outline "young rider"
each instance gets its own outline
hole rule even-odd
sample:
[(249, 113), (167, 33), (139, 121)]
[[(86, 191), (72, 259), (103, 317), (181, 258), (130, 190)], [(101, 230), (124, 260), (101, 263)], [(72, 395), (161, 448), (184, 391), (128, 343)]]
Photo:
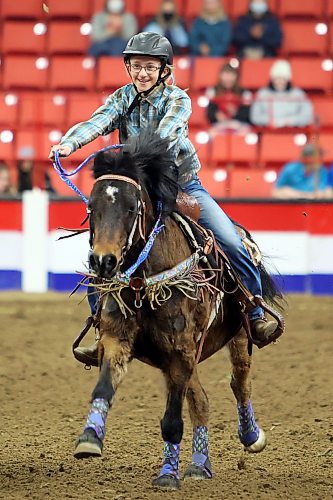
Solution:
[[(213, 231), (217, 241), (228, 256), (243, 283), (252, 295), (262, 295), (260, 276), (231, 221), (225, 213), (202, 186), (197, 176), (200, 163), (194, 147), (188, 138), (188, 123), (191, 113), (191, 101), (186, 92), (175, 86), (166, 84), (166, 80), (170, 77), (173, 63), (173, 53), (171, 45), (167, 38), (154, 33), (143, 32), (131, 37), (124, 52), (124, 64), (132, 82), (117, 90), (108, 97), (105, 104), (96, 110), (88, 121), (75, 125), (65, 134), (60, 143), (51, 148), (50, 159), (54, 159), (54, 152), (58, 149), (60, 156), (67, 156), (99, 136), (108, 134), (114, 130), (119, 129), (120, 141), (125, 142), (129, 136), (138, 134), (141, 129), (151, 125), (155, 126), (158, 134), (163, 138), (169, 138), (176, 158), (176, 162), (180, 167), (180, 185), (183, 190), (197, 199), (201, 210), (200, 223)], [(263, 310), (258, 306), (251, 309), (249, 314), (252, 336), (259, 340), (266, 340), (273, 336), (277, 327), (276, 323), (265, 318)], [(94, 353), (94, 348), (79, 348), (88, 360)], [(185, 158), (191, 158), (190, 166), (185, 162), (186, 167), (181, 168)]]

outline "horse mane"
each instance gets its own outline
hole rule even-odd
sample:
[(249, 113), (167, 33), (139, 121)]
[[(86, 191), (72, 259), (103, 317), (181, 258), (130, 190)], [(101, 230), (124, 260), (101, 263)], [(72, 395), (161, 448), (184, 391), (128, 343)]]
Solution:
[(178, 167), (175, 162), (172, 151), (169, 147), (170, 143), (168, 139), (163, 139), (154, 131), (150, 128), (146, 128), (138, 135), (130, 137), (128, 143), (117, 153), (113, 151), (101, 152), (97, 154), (94, 160), (93, 169), (94, 178), (96, 179), (103, 175), (110, 174), (124, 175), (133, 179), (142, 185), (147, 191), (155, 210), (159, 201), (162, 201), (162, 210), (164, 218), (174, 210), (178, 191)]

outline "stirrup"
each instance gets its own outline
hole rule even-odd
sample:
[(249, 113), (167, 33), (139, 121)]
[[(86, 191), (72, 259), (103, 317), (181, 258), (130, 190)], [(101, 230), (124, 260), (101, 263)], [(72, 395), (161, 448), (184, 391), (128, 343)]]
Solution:
[(96, 360), (92, 358), (91, 359), (85, 358), (79, 354), (81, 353), (77, 351), (77, 347), (78, 348), (81, 342), (88, 332), (92, 326), (97, 326), (97, 324), (96, 320), (93, 316), (89, 316), (86, 320), (85, 324), (83, 328), (76, 339), (74, 341), (72, 345), (72, 352), (75, 358), (76, 359), (80, 362), (88, 366), (97, 366), (98, 368), (98, 359)]

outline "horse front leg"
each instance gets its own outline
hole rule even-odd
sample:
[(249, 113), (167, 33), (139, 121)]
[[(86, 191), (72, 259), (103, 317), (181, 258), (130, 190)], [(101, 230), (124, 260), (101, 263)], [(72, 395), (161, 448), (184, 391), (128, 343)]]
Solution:
[(246, 451), (254, 453), (260, 452), (266, 447), (266, 437), (264, 431), (257, 425), (250, 398), (251, 394), (251, 388), (250, 371), (252, 358), (248, 351), (248, 340), (245, 332), (243, 329), (228, 343), (232, 368), (231, 387), (237, 401), (238, 425), (238, 432), (239, 438)]
[(118, 339), (113, 337), (103, 336), (101, 340), (101, 345), (103, 354), (101, 370), (98, 382), (93, 391), (91, 401), (91, 406), (83, 432), (77, 441), (74, 456), (79, 459), (91, 457), (100, 457), (102, 453), (106, 422), (108, 412), (111, 407), (115, 393), (127, 370), (128, 363), (131, 358), (131, 349), (129, 344), (124, 342), (120, 343)]

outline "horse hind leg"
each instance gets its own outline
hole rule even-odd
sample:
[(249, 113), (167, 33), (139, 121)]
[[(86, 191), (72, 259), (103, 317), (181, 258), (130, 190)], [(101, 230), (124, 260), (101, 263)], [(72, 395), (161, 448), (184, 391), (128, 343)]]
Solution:
[(213, 476), (211, 463), (209, 458), (208, 437), (209, 404), (207, 396), (199, 380), (196, 367), (195, 366), (186, 395), (193, 429), (192, 448), (192, 462), (188, 467), (184, 475), (184, 479), (209, 479)]
[(127, 370), (128, 362), (130, 358), (130, 349), (125, 346), (120, 344), (116, 339), (109, 339), (107, 338), (102, 340), (104, 353), (102, 365), (98, 382), (93, 391), (91, 401), (91, 406), (83, 432), (77, 440), (74, 455), (75, 458), (80, 459), (91, 457), (100, 457), (102, 454), (107, 415), (111, 407), (116, 390), (124, 376)]
[(252, 358), (248, 351), (248, 340), (245, 331), (241, 330), (235, 338), (228, 343), (232, 366), (231, 387), (237, 401), (238, 425), (238, 432), (239, 438), (244, 447), (245, 451), (253, 453), (261, 452), (266, 447), (266, 437), (264, 431), (257, 425), (250, 398), (251, 394), (251, 388), (250, 371)]

